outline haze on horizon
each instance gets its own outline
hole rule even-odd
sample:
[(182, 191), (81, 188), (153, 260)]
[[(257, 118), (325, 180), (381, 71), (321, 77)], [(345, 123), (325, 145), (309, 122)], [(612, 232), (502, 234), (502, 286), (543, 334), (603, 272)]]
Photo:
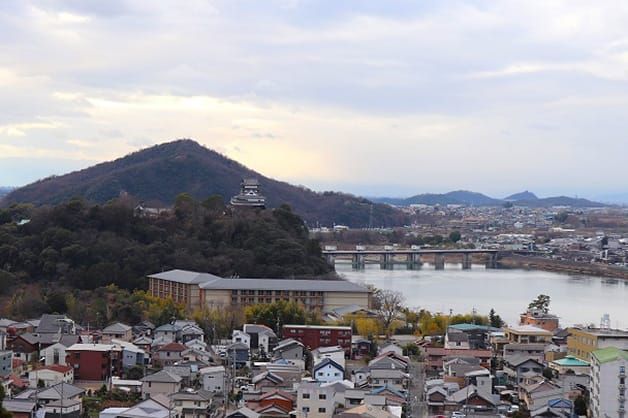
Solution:
[(499, 197), (527, 189), (541, 196), (561, 194), (610, 200), (609, 196), (623, 194), (628, 202), (625, 171), (628, 140), (628, 3), (620, 1), (591, 2), (571, 1), (535, 2), (451, 1), (414, 2), (280, 0), (265, 2), (220, 1), (158, 2), (114, 0), (105, 2), (8, 0), (0, 3), (0, 185), (22, 185), (52, 174), (60, 174), (177, 138), (192, 138), (268, 176), (317, 189), (335, 189), (370, 196), (407, 196), (419, 193), (467, 189)]

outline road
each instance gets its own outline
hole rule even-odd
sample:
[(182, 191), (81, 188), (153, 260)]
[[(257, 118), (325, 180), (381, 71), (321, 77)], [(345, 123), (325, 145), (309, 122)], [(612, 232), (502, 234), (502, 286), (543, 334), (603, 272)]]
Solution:
[(414, 418), (424, 418), (428, 416), (428, 410), (427, 405), (424, 399), (424, 386), (425, 380), (424, 363), (418, 362), (411, 359), (409, 371), (410, 376), (409, 395), (409, 404), (410, 408), (409, 415)]

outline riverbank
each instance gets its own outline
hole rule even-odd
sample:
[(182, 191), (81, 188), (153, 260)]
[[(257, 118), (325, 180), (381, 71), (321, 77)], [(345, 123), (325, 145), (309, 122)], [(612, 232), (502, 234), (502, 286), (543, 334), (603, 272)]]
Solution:
[(571, 261), (550, 259), (539, 257), (512, 255), (500, 257), (498, 264), (500, 267), (509, 268), (517, 268), (529, 270), (538, 270), (561, 273), (608, 277), (628, 280), (628, 269), (619, 267), (602, 264), (579, 263)]

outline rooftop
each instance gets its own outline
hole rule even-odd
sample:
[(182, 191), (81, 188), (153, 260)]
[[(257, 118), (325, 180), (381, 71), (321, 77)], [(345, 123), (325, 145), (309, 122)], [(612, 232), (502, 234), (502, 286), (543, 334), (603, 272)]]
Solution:
[(589, 366), (589, 363), (585, 361), (579, 359), (573, 356), (567, 356), (564, 358), (553, 361), (553, 363), (559, 365), (563, 367), (585, 367)]
[(621, 350), (615, 347), (609, 347), (597, 350), (596, 350), (591, 353), (594, 358), (600, 363), (605, 363), (613, 361), (622, 359), (628, 361), (628, 351)]
[(532, 335), (530, 334), (553, 336), (552, 332), (546, 330), (542, 328), (530, 325), (518, 325), (516, 326), (509, 327), (506, 329), (510, 332), (517, 334), (521, 334)]
[(180, 270), (171, 270), (169, 271), (150, 275), (147, 277), (181, 283), (190, 284), (198, 284), (202, 289), (225, 290), (250, 289), (267, 290), (300, 291), (354, 292), (367, 293), (370, 291), (365, 287), (345, 280), (308, 280), (286, 279), (275, 279), (267, 278), (261, 279), (239, 278), (221, 278), (212, 274), (195, 272)]

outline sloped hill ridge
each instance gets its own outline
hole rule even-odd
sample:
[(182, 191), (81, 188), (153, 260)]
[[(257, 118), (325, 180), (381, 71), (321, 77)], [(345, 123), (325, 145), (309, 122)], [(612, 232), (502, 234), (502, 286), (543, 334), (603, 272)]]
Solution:
[(12, 191), (1, 201), (5, 206), (14, 203), (57, 204), (77, 196), (81, 196), (93, 203), (103, 203), (117, 197), (123, 192), (153, 205), (171, 205), (178, 194), (186, 192), (199, 199), (203, 199), (213, 194), (221, 194), (226, 201), (238, 192), (241, 179), (245, 177), (255, 177), (259, 179), (263, 194), (267, 197), (267, 206), (274, 207), (287, 203), (312, 226), (318, 224), (324, 225), (343, 224), (355, 227), (368, 226), (371, 219), (373, 226), (396, 226), (406, 223), (406, 216), (398, 210), (382, 204), (374, 204), (366, 199), (336, 192), (316, 192), (266, 177), (232, 160), (189, 139), (182, 139), (147, 148), (118, 159), (64, 175), (44, 179)]

